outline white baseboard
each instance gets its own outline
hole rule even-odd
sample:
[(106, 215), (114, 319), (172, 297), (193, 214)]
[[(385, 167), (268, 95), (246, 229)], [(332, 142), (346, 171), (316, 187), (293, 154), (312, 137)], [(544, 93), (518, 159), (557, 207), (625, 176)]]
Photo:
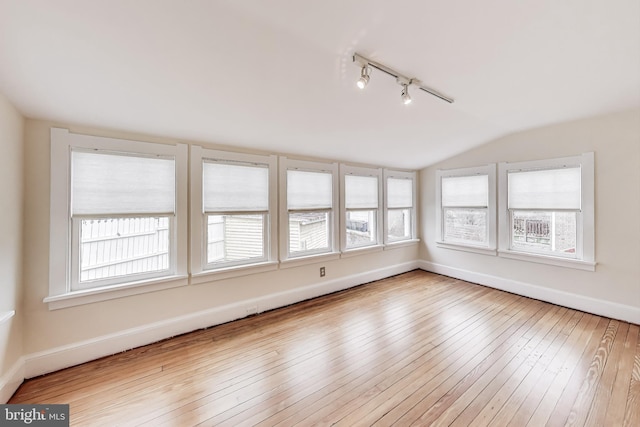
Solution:
[(539, 286), (495, 276), (443, 265), (422, 260), (417, 262), (422, 270), (444, 275), (524, 296), (552, 303), (558, 305), (594, 314), (638, 324), (640, 324), (640, 308), (584, 296), (577, 294)]
[(14, 364), (0, 379), (0, 403), (4, 404), (8, 402), (8, 401), (25, 379), (24, 370), (24, 358), (20, 357)]
[[(220, 324), (245, 317), (249, 314), (266, 311), (316, 297), (420, 268), (417, 261), (405, 263), (327, 281), (323, 281), (316, 284), (239, 302), (161, 321), (150, 324), (31, 354), (24, 356), (23, 378), (30, 378), (72, 366), (188, 332)], [(249, 308), (256, 309), (249, 313)]]

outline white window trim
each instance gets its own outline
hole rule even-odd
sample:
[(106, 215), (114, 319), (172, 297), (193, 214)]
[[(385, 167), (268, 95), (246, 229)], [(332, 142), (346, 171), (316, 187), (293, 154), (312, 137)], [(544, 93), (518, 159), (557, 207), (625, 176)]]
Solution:
[[(164, 289), (188, 284), (187, 251), (187, 188), (188, 146), (184, 144), (162, 144), (118, 139), (71, 133), (67, 129), (51, 128), (50, 212), (49, 277), (49, 294), (43, 301), (49, 304), (49, 309), (57, 309)], [(154, 154), (175, 156), (176, 174), (176, 203), (172, 241), (174, 257), (173, 272), (169, 275), (153, 279), (130, 282), (71, 292), (70, 284), (71, 252), (71, 223), (70, 208), (71, 158), (70, 153), (72, 148), (96, 149), (112, 151), (129, 152), (135, 154)]]
[(321, 263), (336, 260), (340, 258), (341, 254), (338, 252), (324, 252), (324, 253), (299, 256), (294, 257), (280, 261), (279, 269), (284, 269), (302, 266), (310, 264)]
[[(389, 247), (399, 247), (420, 242), (417, 238), (417, 227), (416, 220), (417, 216), (416, 209), (418, 202), (416, 197), (417, 193), (416, 184), (417, 186), (416, 171), (404, 171), (385, 169), (384, 168), (383, 173), (384, 202), (383, 207), (384, 212), (383, 231), (383, 241), (386, 249)], [(395, 240), (389, 240), (388, 234), (388, 178), (412, 179), (412, 197), (413, 205), (411, 209), (411, 235), (409, 239)]]
[[(339, 174), (338, 163), (331, 163), (297, 160), (281, 156), (279, 160), (279, 219), (280, 225), (279, 238), (281, 268), (317, 262), (317, 260), (332, 259), (339, 256), (338, 246), (340, 221), (337, 212), (339, 212), (339, 185), (338, 178)], [(287, 170), (299, 170), (317, 172), (332, 173), (332, 207), (329, 213), (331, 227), (329, 231), (330, 246), (327, 251), (312, 253), (302, 253), (298, 255), (290, 256), (289, 251), (289, 216), (287, 200)]]
[[(343, 255), (354, 255), (382, 250), (384, 243), (383, 220), (383, 177), (382, 168), (372, 168), (351, 166), (344, 164), (340, 164), (339, 170), (340, 174), (340, 247)], [(378, 181), (378, 206), (376, 210), (376, 229), (377, 243), (375, 244), (351, 248), (347, 248), (346, 215), (346, 191), (345, 176), (348, 175), (369, 177), (376, 177)]]
[(16, 310), (9, 310), (5, 311), (0, 311), (0, 325), (6, 322), (14, 316), (16, 312), (14, 311)]
[[(584, 270), (595, 271), (595, 220), (594, 213), (595, 209), (594, 192), (595, 187), (594, 168), (594, 152), (589, 152), (578, 156), (523, 162), (499, 163), (499, 210), (498, 214), (499, 232), (499, 240), (498, 255), (502, 257)], [(581, 259), (564, 258), (556, 256), (525, 252), (510, 249), (510, 228), (511, 224), (508, 206), (508, 189), (507, 176), (510, 171), (545, 169), (553, 169), (565, 167), (577, 167), (581, 166), (581, 211), (577, 225), (577, 251), (582, 253)]]
[(237, 277), (266, 272), (273, 271), (278, 269), (278, 261), (267, 261), (265, 262), (261, 262), (231, 266), (212, 270), (207, 270), (200, 273), (193, 273), (189, 283), (194, 285)]
[[(257, 155), (208, 149), (194, 144), (191, 148), (191, 223), (191, 264), (192, 284), (204, 283), (213, 280), (218, 280), (277, 269), (277, 223), (277, 155)], [(203, 171), (202, 162), (206, 159), (211, 159), (224, 161), (263, 164), (268, 165), (269, 175), (269, 202), (268, 215), (266, 227), (265, 258), (234, 265), (223, 265), (219, 268), (205, 270), (206, 258), (204, 231), (203, 196), (203, 188), (202, 177)]]
[(50, 310), (65, 308), (130, 296), (188, 285), (188, 278), (186, 274), (178, 276), (176, 275), (134, 282), (126, 283), (70, 292), (65, 294), (48, 296), (43, 301), (48, 304)]
[(386, 244), (385, 245), (383, 249), (386, 251), (400, 248), (408, 246), (414, 246), (420, 242), (420, 239), (416, 238), (411, 239), (401, 240), (391, 242)]
[[(437, 170), (436, 175), (436, 247), (466, 251), (488, 255), (497, 255), (497, 225), (496, 198), (496, 164), (492, 163), (484, 166), (443, 170)], [(442, 219), (442, 178), (449, 177), (453, 177), (472, 176), (473, 175), (488, 175), (488, 197), (489, 195), (487, 210), (487, 231), (488, 241), (486, 245), (482, 244), (478, 244), (457, 242), (444, 242), (444, 225)]]

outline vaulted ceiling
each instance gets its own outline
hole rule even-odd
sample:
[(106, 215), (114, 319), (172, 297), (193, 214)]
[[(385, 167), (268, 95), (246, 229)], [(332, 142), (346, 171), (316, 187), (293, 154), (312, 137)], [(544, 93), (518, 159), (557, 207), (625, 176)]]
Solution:
[[(347, 161), (405, 168), (423, 167), (506, 134), (554, 123), (640, 107), (640, 3), (636, 0), (483, 0), (239, 0), (0, 0), (0, 90), (25, 116), (68, 123)], [(390, 77), (375, 70), (365, 91), (355, 87), (360, 70), (352, 61), (354, 51), (389, 66), (455, 99), (453, 105), (411, 88), (412, 104), (405, 106), (400, 101), (401, 87)]]

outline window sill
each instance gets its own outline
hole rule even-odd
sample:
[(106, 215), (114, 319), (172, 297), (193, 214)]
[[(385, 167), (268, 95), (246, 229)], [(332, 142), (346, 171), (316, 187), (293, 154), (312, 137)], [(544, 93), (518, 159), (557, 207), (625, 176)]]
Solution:
[(49, 296), (44, 298), (43, 302), (47, 303), (50, 310), (54, 310), (87, 304), (151, 292), (188, 285), (188, 280), (187, 276), (171, 276), (162, 278), (125, 284), (114, 285), (91, 289), (69, 292), (65, 294)]
[(409, 240), (404, 240), (386, 243), (384, 246), (384, 250), (390, 250), (400, 248), (402, 247), (413, 246), (420, 242), (420, 239), (411, 239)]
[(498, 254), (501, 257), (518, 260), (539, 263), (588, 271), (595, 271), (596, 263), (594, 262), (565, 258), (554, 257), (536, 254), (532, 254), (508, 250), (500, 250)]
[(0, 312), (0, 324), (2, 324), (12, 318), (15, 314), (15, 310), (10, 310), (8, 311)]
[(357, 256), (383, 251), (384, 247), (383, 245), (375, 245), (373, 246), (369, 246), (358, 248), (347, 249), (341, 254), (341, 258), (347, 258)]
[(260, 273), (277, 270), (278, 266), (278, 261), (268, 261), (259, 263), (242, 265), (211, 270), (206, 270), (192, 275), (190, 283), (193, 284), (200, 284), (220, 280), (243, 276)]
[(280, 262), (280, 268), (282, 269), (296, 267), (305, 265), (310, 264), (319, 263), (327, 261), (339, 259), (341, 254), (337, 252), (328, 253), (292, 258), (288, 259)]
[(488, 248), (490, 247), (475, 246), (436, 241), (436, 247), (441, 248), (462, 251), (469, 252), (486, 255), (496, 256), (497, 252), (496, 249)]

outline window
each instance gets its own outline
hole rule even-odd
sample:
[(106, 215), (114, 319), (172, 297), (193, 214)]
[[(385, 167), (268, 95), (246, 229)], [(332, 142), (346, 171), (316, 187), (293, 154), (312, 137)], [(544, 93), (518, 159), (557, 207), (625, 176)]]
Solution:
[(501, 248), (501, 255), (535, 260), (587, 269), (594, 269), (594, 223), (593, 206), (594, 194), (593, 153), (588, 153), (581, 156), (541, 161), (516, 163), (505, 163), (500, 165), (501, 193), (505, 195), (501, 205), (501, 225), (502, 229)]
[(192, 180), (192, 273), (196, 275), (203, 273), (227, 271), (241, 267), (264, 265), (274, 260), (275, 248), (272, 236), (276, 234), (273, 221), (276, 199), (273, 189), (276, 176), (276, 157), (234, 153), (207, 149), (197, 146), (192, 146)]
[(281, 260), (330, 253), (335, 252), (336, 235), (335, 210), (338, 195), (336, 178), (338, 166), (334, 164), (292, 160), (282, 157), (280, 169), (281, 225)]
[(438, 170), (437, 175), (436, 200), (437, 204), (436, 217), (438, 242), (440, 246), (455, 245), (456, 248), (464, 249), (468, 247), (474, 250), (491, 249), (495, 255), (496, 240), (495, 177), (495, 164), (481, 167), (457, 169), (453, 170)]
[(105, 291), (150, 284), (161, 281), (186, 277), (186, 173), (187, 147), (183, 145), (166, 145), (72, 134), (63, 129), (51, 129), (51, 184), (50, 295), (45, 301), (61, 305), (59, 301), (95, 290)]
[(381, 245), (382, 212), (380, 208), (382, 193), (381, 189), (382, 179), (381, 169), (365, 168), (340, 165), (340, 169), (343, 186), (343, 191), (341, 195), (343, 197), (342, 210), (341, 246), (343, 251), (365, 248)]
[(385, 170), (384, 174), (386, 185), (386, 215), (385, 219), (386, 243), (391, 243), (412, 240), (414, 240), (416, 235), (415, 228), (415, 210), (414, 206), (415, 194), (415, 172), (406, 172)]

